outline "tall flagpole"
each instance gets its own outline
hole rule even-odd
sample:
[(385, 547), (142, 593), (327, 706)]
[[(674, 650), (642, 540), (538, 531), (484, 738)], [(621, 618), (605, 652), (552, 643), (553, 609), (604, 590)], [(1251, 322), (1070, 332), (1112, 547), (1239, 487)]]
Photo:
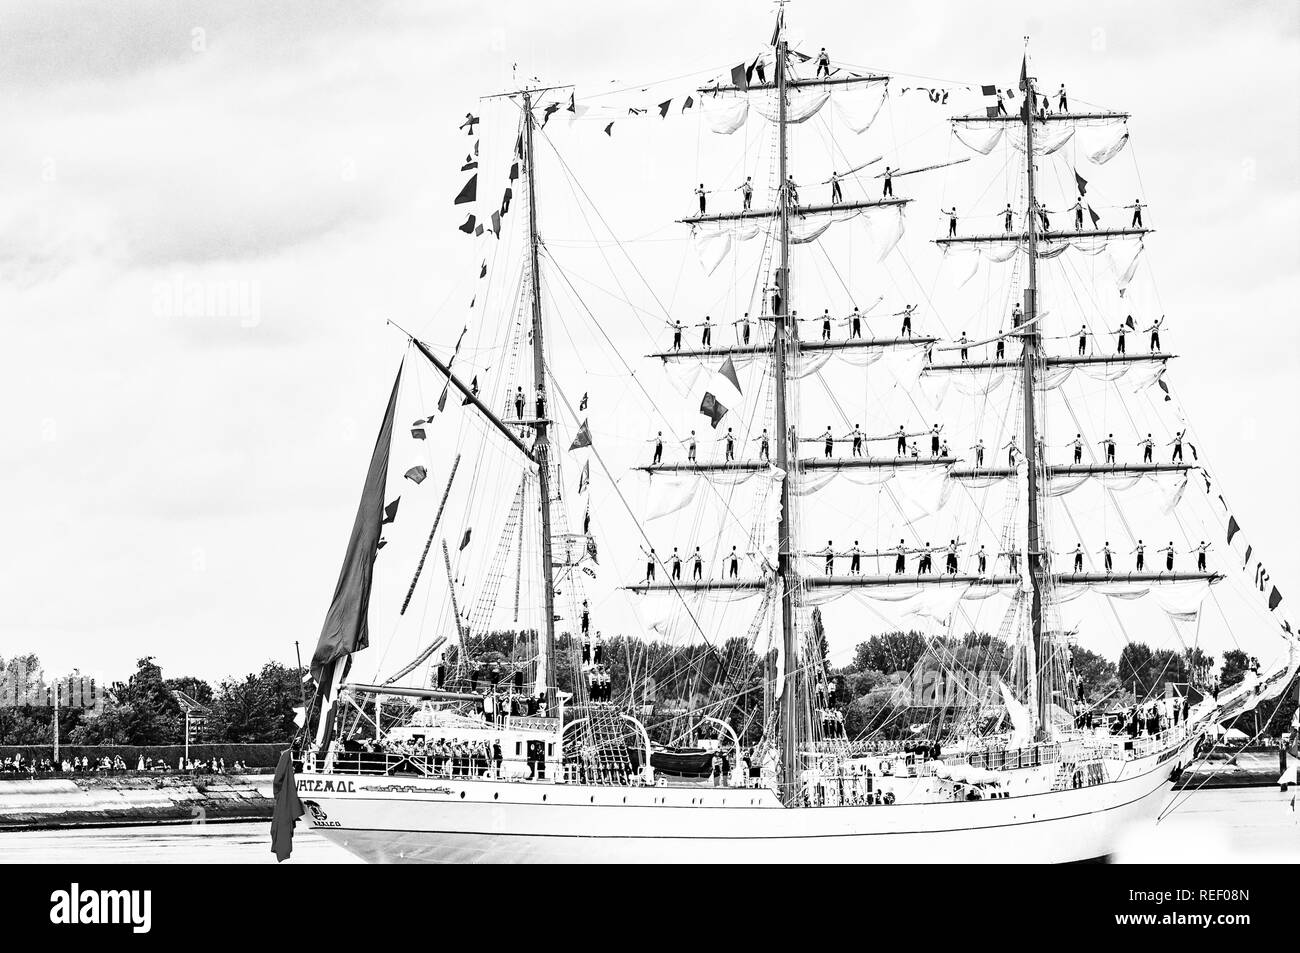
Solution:
[[(538, 465), (540, 506), (542, 568), (544, 591), (544, 645), (545, 663), (541, 675), (544, 679), (548, 713), (555, 714), (557, 710), (555, 676), (554, 575), (552, 545), (549, 458), (549, 423), (544, 419), (537, 419), (533, 454)], [(533, 366), (537, 397), (549, 414), (549, 402), (546, 398), (546, 372), (543, 325), (540, 294), (539, 243), (537, 225), (533, 136), (534, 118), (531, 108), (531, 91), (525, 89), (522, 94), (524, 120), (524, 160), (528, 194)], [(544, 418), (546, 413), (538, 413), (535, 417)]]

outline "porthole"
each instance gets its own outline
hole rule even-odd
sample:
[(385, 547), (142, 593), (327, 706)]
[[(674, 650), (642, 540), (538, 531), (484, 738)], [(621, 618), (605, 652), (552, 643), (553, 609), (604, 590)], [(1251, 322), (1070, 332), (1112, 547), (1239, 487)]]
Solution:
[(461, 790), (460, 794), (460, 798), (463, 799), (466, 797), (466, 792)]
[(495, 800), (499, 799), (499, 792), (494, 792), (493, 796), (494, 800)]

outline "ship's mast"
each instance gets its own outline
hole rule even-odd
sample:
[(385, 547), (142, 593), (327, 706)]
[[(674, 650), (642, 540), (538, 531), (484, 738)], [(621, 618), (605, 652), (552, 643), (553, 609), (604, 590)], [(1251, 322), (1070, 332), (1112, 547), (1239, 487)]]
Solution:
[(790, 519), (791, 435), (788, 430), (786, 406), (786, 350), (789, 322), (786, 316), (792, 314), (789, 274), (789, 196), (787, 186), (787, 130), (786, 71), (788, 51), (784, 36), (778, 36), (775, 65), (778, 100), (778, 189), (780, 240), (780, 264), (776, 284), (780, 298), (780, 314), (774, 314), (774, 337), (775, 427), (777, 435), (777, 464), (785, 474), (781, 491), (781, 505), (777, 529), (783, 652), (785, 677), (782, 699), (782, 752), (783, 790), (788, 799), (797, 791), (801, 768), (799, 763), (798, 700), (799, 671), (796, 633), (793, 614), (792, 583), (797, 584), (792, 557), (792, 524)]
[(531, 328), (534, 379), (536, 388), (535, 398), (541, 398), (545, 412), (536, 414), (536, 438), (532, 452), (538, 467), (540, 504), (542, 575), (544, 590), (544, 627), (543, 632), (545, 664), (539, 675), (544, 679), (548, 712), (556, 712), (554, 598), (554, 579), (552, 545), (549, 458), (549, 425), (545, 417), (549, 410), (546, 387), (546, 367), (540, 290), (539, 239), (537, 224), (533, 138), (534, 118), (531, 107), (531, 92), (525, 89), (522, 93), (524, 121), (524, 165), (527, 184), (532, 323)]
[(1039, 466), (1036, 415), (1035, 365), (1039, 358), (1041, 335), (1035, 320), (1037, 316), (1037, 274), (1036, 261), (1037, 221), (1036, 182), (1033, 137), (1035, 95), (1033, 78), (1025, 70), (1023, 118), (1026, 140), (1027, 198), (1026, 225), (1028, 264), (1028, 283), (1024, 293), (1023, 316), (1026, 328), (1023, 334), (1022, 370), (1024, 449), (1027, 472), (1027, 561), (1032, 587), (1031, 620), (1033, 656), (1033, 669), (1027, 673), (1027, 679), (1036, 681), (1037, 710), (1033, 712), (1037, 736), (1042, 737), (1047, 725), (1051, 699), (1039, 673), (1051, 670), (1044, 662), (1043, 629), (1043, 596), (1044, 568), (1039, 511), (1038, 470)]

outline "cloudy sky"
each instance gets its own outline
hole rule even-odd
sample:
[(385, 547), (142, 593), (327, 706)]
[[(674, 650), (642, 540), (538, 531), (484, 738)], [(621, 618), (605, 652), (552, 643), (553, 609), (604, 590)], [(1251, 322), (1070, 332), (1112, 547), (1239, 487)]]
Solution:
[[(480, 256), (455, 228), (465, 216), (451, 205), (467, 140), (455, 127), (481, 96), (530, 77), (575, 85), (580, 102), (623, 102), (613, 92), (665, 99), (755, 53), (770, 30), (771, 5), (350, 2), (58, 2), (1, 4), (0, 108), (7, 145), (0, 157), (0, 306), (5, 332), (0, 452), (7, 543), (0, 552), (0, 656), (35, 650), (53, 672), (73, 667), (121, 678), (141, 655), (156, 655), (168, 671), (215, 678), (254, 669), (269, 657), (291, 662), (295, 638), (310, 652), (332, 590), (376, 422), (405, 342), (383, 320), (411, 325), (446, 353), (464, 323)], [(1159, 231), (1149, 249), (1180, 362), (1170, 375), (1221, 484), (1282, 588), (1300, 578), (1293, 482), (1299, 458), (1294, 386), (1300, 359), (1293, 309), (1300, 291), (1300, 88), (1300, 16), (1292, 2), (1010, 2), (871, 5), (794, 2), (791, 32), (841, 62), (893, 72), (896, 84), (1014, 83), (1025, 34), (1043, 77), (1067, 82), (1079, 100), (1129, 109), (1143, 193)], [(679, 294), (682, 244), (669, 219), (685, 212), (696, 173), (729, 174), (695, 155), (660, 161), (655, 149), (708, 146), (695, 132), (579, 139), (577, 123), (567, 153), (616, 234), (676, 241), (668, 268), (647, 241), (643, 266), (651, 288), (627, 292), (646, 306)], [(897, 137), (881, 146), (906, 166), (933, 157)], [(648, 349), (643, 327), (626, 328), (629, 360)], [(583, 238), (556, 217), (553, 251)], [(932, 230), (922, 211), (914, 255)]]

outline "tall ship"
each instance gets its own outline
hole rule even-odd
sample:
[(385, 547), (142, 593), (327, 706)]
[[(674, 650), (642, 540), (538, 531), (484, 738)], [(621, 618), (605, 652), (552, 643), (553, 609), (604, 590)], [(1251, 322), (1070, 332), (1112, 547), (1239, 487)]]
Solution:
[[(462, 212), (475, 275), (467, 318), (439, 319), (438, 344), (395, 315), (410, 344), (389, 395), (333, 600), (310, 667), (314, 690), (295, 749), (296, 787), (314, 831), (370, 862), (1071, 862), (1108, 856), (1127, 829), (1157, 822), (1173, 782), (1208, 748), (1214, 727), (1281, 695), (1295, 679), (1300, 656), (1278, 592), (1210, 474), (1171, 385), (1158, 302), (1147, 289), (1145, 204), (1111, 160), (1129, 148), (1128, 114), (1087, 104), (1043, 81), (1028, 54), (1009, 83), (909, 85), (790, 40), (782, 10), (769, 40), (733, 68), (657, 102), (649, 86), (591, 94), (534, 83), (485, 99), (465, 117)], [(619, 161), (620, 197), (661, 208), (655, 186), (654, 130), (690, 127), (700, 155), (688, 211), (649, 225), (700, 260), (695, 303), (640, 270), (642, 243), (621, 240), (573, 167)], [(878, 127), (893, 107), (927, 110), (949, 151), (888, 141)], [(545, 189), (593, 232), (585, 244), (550, 230), (538, 202)], [(1207, 649), (1254, 655), (1232, 682), (1215, 683)], [(610, 266), (601, 282), (566, 263), (567, 252)], [(1102, 679), (1092, 670), (1119, 651), (1119, 666)], [(924, 223), (922, 242), (904, 239), (908, 221)]]

